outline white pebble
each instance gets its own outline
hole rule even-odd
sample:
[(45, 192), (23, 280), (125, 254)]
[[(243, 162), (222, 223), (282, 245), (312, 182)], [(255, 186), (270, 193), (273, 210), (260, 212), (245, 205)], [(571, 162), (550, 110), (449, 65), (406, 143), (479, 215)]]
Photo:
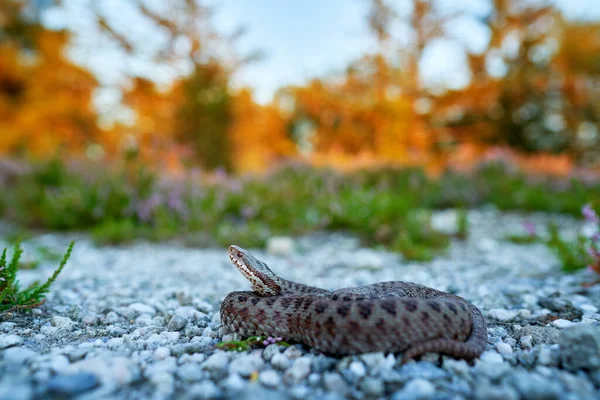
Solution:
[(552, 320), (552, 325), (555, 327), (563, 329), (574, 325), (575, 324), (571, 321), (563, 319), (558, 319), (553, 321)]
[(435, 388), (432, 383), (422, 378), (416, 378), (411, 380), (407, 383), (403, 389), (403, 393), (404, 392), (411, 396), (411, 398), (415, 398), (419, 399), (432, 397), (435, 392)]
[(260, 383), (267, 387), (272, 388), (274, 388), (278, 386), (281, 380), (281, 378), (279, 374), (275, 371), (271, 370), (268, 370), (263, 372), (259, 375), (259, 379)]
[(358, 378), (362, 378), (366, 374), (366, 370), (365, 365), (361, 362), (357, 361), (353, 361), (349, 366), (349, 370), (353, 373), (352, 374)]
[(166, 358), (170, 356), (171, 354), (171, 352), (169, 348), (165, 347), (158, 347), (154, 352), (154, 359), (157, 360), (161, 360)]
[(147, 314), (151, 316), (153, 316), (156, 312), (155, 308), (149, 305), (142, 303), (134, 303), (128, 306), (129, 309), (139, 314)]
[(527, 350), (527, 349), (531, 349), (533, 344), (532, 345), (533, 337), (530, 335), (524, 335), (526, 336), (522, 336), (520, 339), (521, 348)]
[(277, 353), (272, 356), (271, 361), (272, 366), (277, 369), (282, 370), (286, 370), (289, 366), (291, 363), (290, 359), (285, 355), (281, 353)]
[(51, 322), (52, 326), (63, 329), (69, 328), (72, 326), (73, 322), (70, 318), (66, 317), (58, 316), (53, 316), (51, 320)]
[(579, 307), (584, 313), (597, 313), (599, 309), (595, 306), (590, 304), (584, 304)]
[(513, 352), (513, 350), (511, 346), (506, 343), (502, 342), (498, 342), (495, 347), (498, 352), (499, 353), (503, 356), (508, 356), (512, 354)]
[(482, 362), (491, 363), (502, 363), (503, 361), (503, 357), (499, 354), (495, 352), (491, 351), (485, 351), (485, 352), (481, 354), (480, 359)]
[(4, 349), (13, 346), (19, 345), (23, 342), (23, 338), (17, 335), (13, 334), (1, 334), (0, 337), (0, 349)]
[(503, 322), (509, 322), (514, 320), (517, 316), (519, 312), (515, 310), (499, 309), (493, 309), (488, 312), (488, 316), (493, 319)]
[(294, 251), (294, 241), (289, 237), (279, 236), (275, 236), (268, 239), (266, 247), (268, 252), (274, 255), (285, 256), (292, 254)]

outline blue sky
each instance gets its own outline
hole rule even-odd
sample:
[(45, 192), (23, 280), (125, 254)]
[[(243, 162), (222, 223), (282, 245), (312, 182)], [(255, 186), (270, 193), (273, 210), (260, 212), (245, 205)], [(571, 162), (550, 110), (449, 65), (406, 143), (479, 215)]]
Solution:
[[(368, 2), (364, 0), (221, 0), (214, 3), (218, 5), (215, 21), (219, 29), (230, 30), (239, 25), (245, 26), (248, 30), (238, 46), (241, 51), (260, 49), (266, 54), (264, 59), (244, 69), (236, 78), (239, 85), (248, 85), (254, 88), (256, 98), (263, 102), (268, 101), (277, 88), (287, 84), (296, 83), (342, 68), (350, 61), (373, 49), (374, 43), (368, 30), (365, 17), (368, 11)], [(462, 42), (441, 41), (432, 46), (422, 63), (422, 74), (428, 79), (450, 85), (459, 86), (468, 82), (468, 76), (462, 65), (463, 58), (462, 46), (466, 45), (473, 49), (483, 49), (487, 42), (487, 31), (473, 20), (464, 19), (452, 26)], [(600, 19), (600, 0), (555, 0), (569, 18)], [(488, 0), (456, 0), (452, 4), (477, 14), (486, 13)], [(407, 0), (391, 0), (399, 6), (406, 4)]]
[[(234, 83), (239, 86), (249, 86), (254, 89), (255, 97), (260, 102), (268, 102), (276, 90), (285, 85), (302, 83), (311, 78), (340, 70), (351, 61), (374, 49), (375, 43), (368, 29), (366, 18), (369, 8), (369, 0), (205, 0), (216, 7), (213, 23), (221, 32), (230, 32), (243, 25), (248, 31), (236, 44), (240, 54), (260, 50), (266, 55), (262, 60), (246, 66), (235, 77)], [(94, 6), (103, 10), (105, 16), (140, 42), (149, 54), (165, 39), (158, 34), (148, 35), (148, 22), (128, 10), (130, 3), (124, 0), (62, 0), (63, 8), (46, 13), (45, 22), (56, 27), (68, 27), (78, 33), (70, 50), (71, 58), (94, 72), (105, 87), (96, 95), (96, 104), (102, 113), (119, 104), (120, 91), (116, 88), (123, 84), (124, 71), (134, 71), (144, 76), (151, 76), (160, 82), (169, 82), (183, 66), (168, 67), (157, 66), (145, 60), (143, 54), (135, 60), (124, 58), (117, 48), (107, 40), (102, 41), (91, 20), (90, 8)], [(443, 40), (433, 43), (427, 50), (421, 63), (421, 71), (424, 81), (454, 87), (468, 84), (469, 77), (463, 65), (465, 60), (463, 45), (474, 51), (483, 51), (487, 44), (489, 31), (476, 19), (485, 17), (491, 0), (435, 0), (443, 6), (465, 10), (474, 17), (460, 19), (451, 25), (451, 31), (458, 40)], [(600, 19), (600, 0), (554, 0), (569, 18)], [(412, 0), (388, 0), (402, 11)], [(394, 32), (397, 37), (408, 38), (409, 33), (400, 28)], [(146, 0), (165, 6), (164, 0)]]

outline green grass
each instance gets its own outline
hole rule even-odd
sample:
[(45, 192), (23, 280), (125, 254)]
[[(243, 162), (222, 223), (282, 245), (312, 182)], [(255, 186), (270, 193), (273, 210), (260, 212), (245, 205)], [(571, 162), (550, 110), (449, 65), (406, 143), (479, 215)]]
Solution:
[[(262, 347), (266, 347), (268, 344), (263, 343), (267, 340), (267, 336), (251, 336), (243, 340), (224, 341), (217, 344), (217, 348), (227, 351), (234, 351), (241, 352), (246, 351), (252, 348)], [(271, 337), (272, 341), (268, 343), (275, 343), (284, 347), (288, 347), (291, 345), (287, 342), (282, 340), (275, 340)]]
[[(15, 222), (21, 229), (76, 230), (89, 231), (99, 243), (124, 243), (139, 239), (158, 241), (177, 239), (199, 246), (220, 246), (236, 243), (250, 247), (262, 247), (268, 238), (275, 235), (300, 235), (320, 230), (341, 230), (355, 234), (369, 245), (380, 245), (400, 252), (410, 259), (427, 260), (444, 251), (452, 237), (434, 230), (431, 223), (431, 212), (435, 209), (455, 208), (460, 210), (491, 204), (502, 210), (544, 211), (579, 214), (581, 204), (600, 201), (600, 183), (592, 184), (572, 178), (560, 182), (549, 178), (539, 178), (533, 181), (525, 173), (515, 172), (502, 163), (487, 163), (468, 174), (449, 171), (437, 179), (428, 178), (419, 168), (373, 168), (346, 173), (299, 164), (283, 166), (264, 176), (235, 178), (225, 176), (210, 182), (200, 179), (164, 183), (155, 173), (129, 162), (112, 169), (104, 166), (90, 165), (72, 169), (57, 160), (37, 165), (9, 187), (2, 188), (3, 198), (0, 217)], [(468, 233), (468, 223), (465, 211), (459, 211), (457, 238), (465, 238)]]
[(534, 235), (526, 234), (510, 234), (512, 235), (507, 235), (505, 239), (506, 240), (515, 244), (524, 245), (530, 244), (537, 243), (541, 241), (540, 238)]
[(45, 283), (41, 284), (37, 282), (25, 289), (21, 289), (16, 276), (21, 264), (19, 261), (22, 254), (22, 250), (19, 244), (15, 244), (12, 257), (9, 262), (6, 248), (0, 257), (0, 316), (18, 310), (24, 310), (33, 308), (43, 304), (45, 296), (48, 293), (50, 286), (56, 279), (66, 264), (73, 249), (74, 243), (72, 242), (62, 259), (58, 267), (50, 278)]
[(546, 242), (547, 246), (553, 251), (560, 261), (564, 271), (568, 272), (572, 272), (583, 269), (592, 264), (592, 260), (587, 250), (589, 245), (588, 240), (582, 235), (578, 235), (575, 240), (566, 240), (561, 236), (559, 228), (556, 224), (549, 224), (548, 228), (549, 236)]

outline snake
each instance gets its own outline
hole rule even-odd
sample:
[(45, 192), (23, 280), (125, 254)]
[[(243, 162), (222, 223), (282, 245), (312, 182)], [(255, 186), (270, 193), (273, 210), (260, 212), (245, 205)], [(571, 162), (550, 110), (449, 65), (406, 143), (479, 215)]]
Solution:
[(374, 352), (403, 353), (402, 361), (406, 362), (426, 353), (438, 353), (461, 359), (471, 360), (477, 357), (486, 349), (487, 341), (486, 322), (480, 310), (463, 298), (416, 283), (397, 281), (383, 282), (331, 291), (294, 282), (279, 277), (264, 263), (239, 246), (231, 245), (227, 252), (232, 263), (251, 284), (252, 291), (235, 291), (228, 294), (220, 305), (220, 319), (225, 330), (245, 337), (254, 336), (280, 337), (293, 342), (301, 343), (327, 355), (342, 356)]

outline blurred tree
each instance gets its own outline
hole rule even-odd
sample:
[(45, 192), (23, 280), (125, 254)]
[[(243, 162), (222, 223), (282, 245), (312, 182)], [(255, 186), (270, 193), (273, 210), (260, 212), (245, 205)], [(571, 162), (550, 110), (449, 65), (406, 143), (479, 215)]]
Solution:
[[(486, 21), (491, 33), (490, 44), (483, 54), (468, 54), (472, 78), (468, 87), (459, 91), (451, 91), (435, 98), (431, 121), (433, 126), (445, 126), (444, 132), (458, 142), (469, 142), (484, 145), (506, 145), (523, 152), (566, 152), (582, 161), (598, 159), (598, 133), (600, 92), (597, 86), (599, 76), (600, 23), (579, 23), (567, 21), (551, 3), (535, 1), (494, 0), (492, 12)], [(596, 157), (591, 156), (595, 149)]]
[(209, 169), (223, 168), (230, 172), (233, 168), (232, 151), (230, 132), (232, 121), (232, 97), (229, 93), (229, 78), (227, 73), (217, 62), (202, 65), (196, 64), (192, 74), (179, 83), (183, 94), (183, 102), (177, 116), (177, 135), (185, 142), (190, 144), (204, 167)]
[(21, 0), (5, 0), (0, 7), (0, 153), (18, 154), (26, 156), (54, 156), (59, 148), (72, 152), (84, 152), (99, 139), (100, 132), (96, 124), (96, 115), (91, 104), (92, 94), (97, 85), (95, 78), (88, 72), (70, 62), (63, 54), (69, 39), (69, 33), (62, 31), (52, 31), (45, 28), (39, 23), (36, 2)]

